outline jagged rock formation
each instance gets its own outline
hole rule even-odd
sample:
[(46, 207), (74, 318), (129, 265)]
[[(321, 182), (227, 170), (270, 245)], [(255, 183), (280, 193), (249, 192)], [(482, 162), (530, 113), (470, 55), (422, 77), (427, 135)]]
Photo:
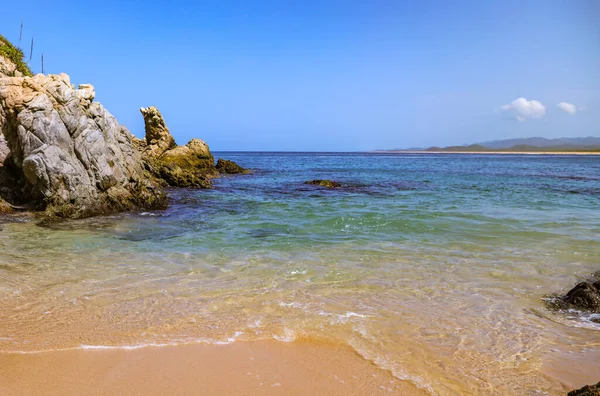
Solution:
[[(194, 138), (184, 146), (177, 146), (160, 113), (155, 107), (142, 108), (146, 130), (145, 140), (137, 139), (95, 100), (95, 90), (91, 84), (82, 84), (76, 89), (66, 74), (30, 76), (30, 71), (23, 68), (22, 53), (13, 51), (8, 42), (0, 36), (0, 78), (0, 213), (10, 212), (15, 208), (43, 210), (50, 215), (75, 218), (110, 212), (140, 209), (163, 209), (169, 203), (161, 186), (212, 188), (210, 179), (219, 175), (213, 156), (206, 143)], [(223, 167), (224, 173), (239, 168), (234, 162)], [(11, 57), (4, 55), (11, 48)]]
[(165, 181), (169, 186), (178, 187), (189, 187), (212, 188), (210, 179), (216, 177), (221, 173), (247, 173), (247, 171), (231, 161), (218, 160), (222, 167), (215, 167), (214, 158), (208, 146), (204, 141), (197, 139), (192, 139), (184, 146), (177, 146), (165, 123), (164, 119), (156, 107), (140, 108), (140, 110), (144, 118), (146, 131), (145, 140), (136, 139), (136, 145), (141, 151), (148, 168), (159, 178)]
[(140, 153), (134, 148), (131, 134), (102, 105), (93, 101), (95, 96), (94, 87), (84, 83), (77, 89), (71, 84), (68, 75), (37, 75), (32, 77), (11, 77), (0, 74), (0, 131), (4, 138), (0, 143), (0, 152), (4, 157), (2, 170), (12, 177), (18, 188), (11, 188), (12, 196), (4, 199), (18, 199), (29, 204), (35, 209), (63, 217), (81, 217), (107, 212), (129, 210), (140, 208), (165, 208), (167, 201), (164, 192), (145, 172)]
[(143, 149), (144, 157), (154, 159), (158, 158), (168, 150), (178, 146), (169, 131), (161, 114), (156, 107), (151, 106), (147, 108), (140, 108), (145, 124), (145, 142), (140, 143)]
[(218, 159), (216, 166), (216, 169), (222, 174), (246, 174), (251, 172), (247, 169), (243, 168), (233, 161), (221, 159)]

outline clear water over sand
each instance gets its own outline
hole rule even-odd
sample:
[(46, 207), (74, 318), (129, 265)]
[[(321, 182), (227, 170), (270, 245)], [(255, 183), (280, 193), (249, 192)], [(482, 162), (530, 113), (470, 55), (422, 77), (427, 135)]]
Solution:
[[(0, 351), (37, 351), (73, 348), (134, 347), (151, 344), (224, 343), (248, 340), (324, 340), (351, 346), (358, 354), (432, 394), (532, 394), (538, 390), (550, 394), (600, 379), (600, 325), (573, 315), (553, 313), (545, 307), (543, 297), (564, 290), (600, 268), (600, 157), (589, 156), (394, 155), (229, 153), (225, 156), (255, 170), (252, 175), (216, 179), (214, 190), (171, 190), (173, 205), (167, 211), (114, 216), (40, 226), (30, 218), (0, 224)], [(305, 185), (303, 181), (318, 178), (338, 180), (346, 187), (331, 190)]]

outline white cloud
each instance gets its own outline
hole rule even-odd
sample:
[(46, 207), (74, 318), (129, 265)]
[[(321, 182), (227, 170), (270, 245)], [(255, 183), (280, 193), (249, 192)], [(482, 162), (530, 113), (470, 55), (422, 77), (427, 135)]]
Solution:
[(571, 115), (572, 115), (576, 114), (577, 110), (576, 105), (566, 102), (559, 102), (557, 106), (562, 110), (566, 112)]
[(501, 108), (505, 111), (513, 111), (517, 120), (520, 121), (524, 121), (528, 118), (540, 118), (545, 114), (546, 110), (545, 106), (540, 102), (536, 100), (528, 100), (522, 97), (515, 100), (508, 104), (503, 105)]

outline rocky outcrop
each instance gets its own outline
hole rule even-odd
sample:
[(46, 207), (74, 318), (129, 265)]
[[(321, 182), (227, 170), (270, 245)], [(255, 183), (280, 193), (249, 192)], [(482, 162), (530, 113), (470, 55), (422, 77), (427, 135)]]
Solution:
[[(214, 163), (214, 158), (206, 143), (194, 138), (184, 146), (178, 146), (156, 107), (141, 108), (145, 123), (146, 135), (144, 140), (137, 139), (95, 100), (95, 91), (92, 85), (82, 84), (76, 89), (66, 74), (33, 76), (23, 61), (21, 52), (0, 35), (0, 211), (5, 212), (16, 209), (44, 210), (48, 214), (63, 217), (83, 217), (107, 212), (165, 208), (168, 202), (162, 186), (212, 188), (210, 179), (219, 175)], [(223, 168), (224, 173), (236, 169), (232, 163)]]
[(310, 181), (306, 181), (305, 184), (316, 185), (328, 188), (337, 188), (342, 186), (339, 182), (328, 180), (324, 180), (317, 179)]
[(250, 170), (243, 168), (233, 161), (221, 159), (218, 159), (216, 166), (217, 171), (218, 171), (222, 174), (245, 174), (250, 173)]
[(143, 116), (145, 125), (145, 140), (138, 143), (142, 150), (145, 158), (152, 159), (158, 158), (168, 150), (177, 147), (176, 143), (165, 123), (165, 122), (161, 114), (156, 107), (152, 106), (146, 108), (141, 108), (140, 110)]
[(156, 107), (140, 108), (144, 118), (146, 131), (145, 140), (137, 140), (136, 144), (141, 152), (147, 167), (157, 177), (163, 180), (167, 185), (175, 187), (189, 187), (212, 188), (211, 179), (222, 173), (247, 173), (248, 171), (233, 162), (220, 159), (215, 168), (214, 158), (207, 144), (199, 139), (193, 139), (183, 146), (177, 146), (165, 123), (164, 118)]
[(154, 161), (154, 166), (158, 171), (158, 176), (171, 186), (180, 187), (213, 188), (209, 178), (216, 176), (214, 166), (214, 161), (206, 143), (198, 139), (193, 139), (184, 146), (179, 146), (167, 151), (160, 157)]
[(3, 166), (19, 184), (18, 198), (29, 203), (36, 209), (64, 217), (80, 217), (115, 211), (164, 208), (168, 202), (164, 192), (145, 172), (140, 153), (134, 148), (132, 135), (104, 107), (94, 100), (95, 95), (94, 86), (83, 84), (77, 89), (71, 84), (68, 75), (38, 75), (31, 77), (12, 77), (0, 75), (0, 129), (7, 147), (0, 150), (5, 157)]
[(576, 390), (570, 391), (567, 396), (600, 396), (600, 382), (594, 385), (588, 385)]

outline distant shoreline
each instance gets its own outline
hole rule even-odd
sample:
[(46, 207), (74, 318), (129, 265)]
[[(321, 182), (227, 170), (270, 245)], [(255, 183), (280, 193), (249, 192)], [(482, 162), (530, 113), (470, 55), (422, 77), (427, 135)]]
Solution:
[(417, 150), (376, 150), (371, 153), (386, 154), (403, 154), (401, 153), (410, 154), (474, 154), (513, 155), (600, 155), (600, 152), (590, 151), (447, 151), (439, 150), (441, 151)]

